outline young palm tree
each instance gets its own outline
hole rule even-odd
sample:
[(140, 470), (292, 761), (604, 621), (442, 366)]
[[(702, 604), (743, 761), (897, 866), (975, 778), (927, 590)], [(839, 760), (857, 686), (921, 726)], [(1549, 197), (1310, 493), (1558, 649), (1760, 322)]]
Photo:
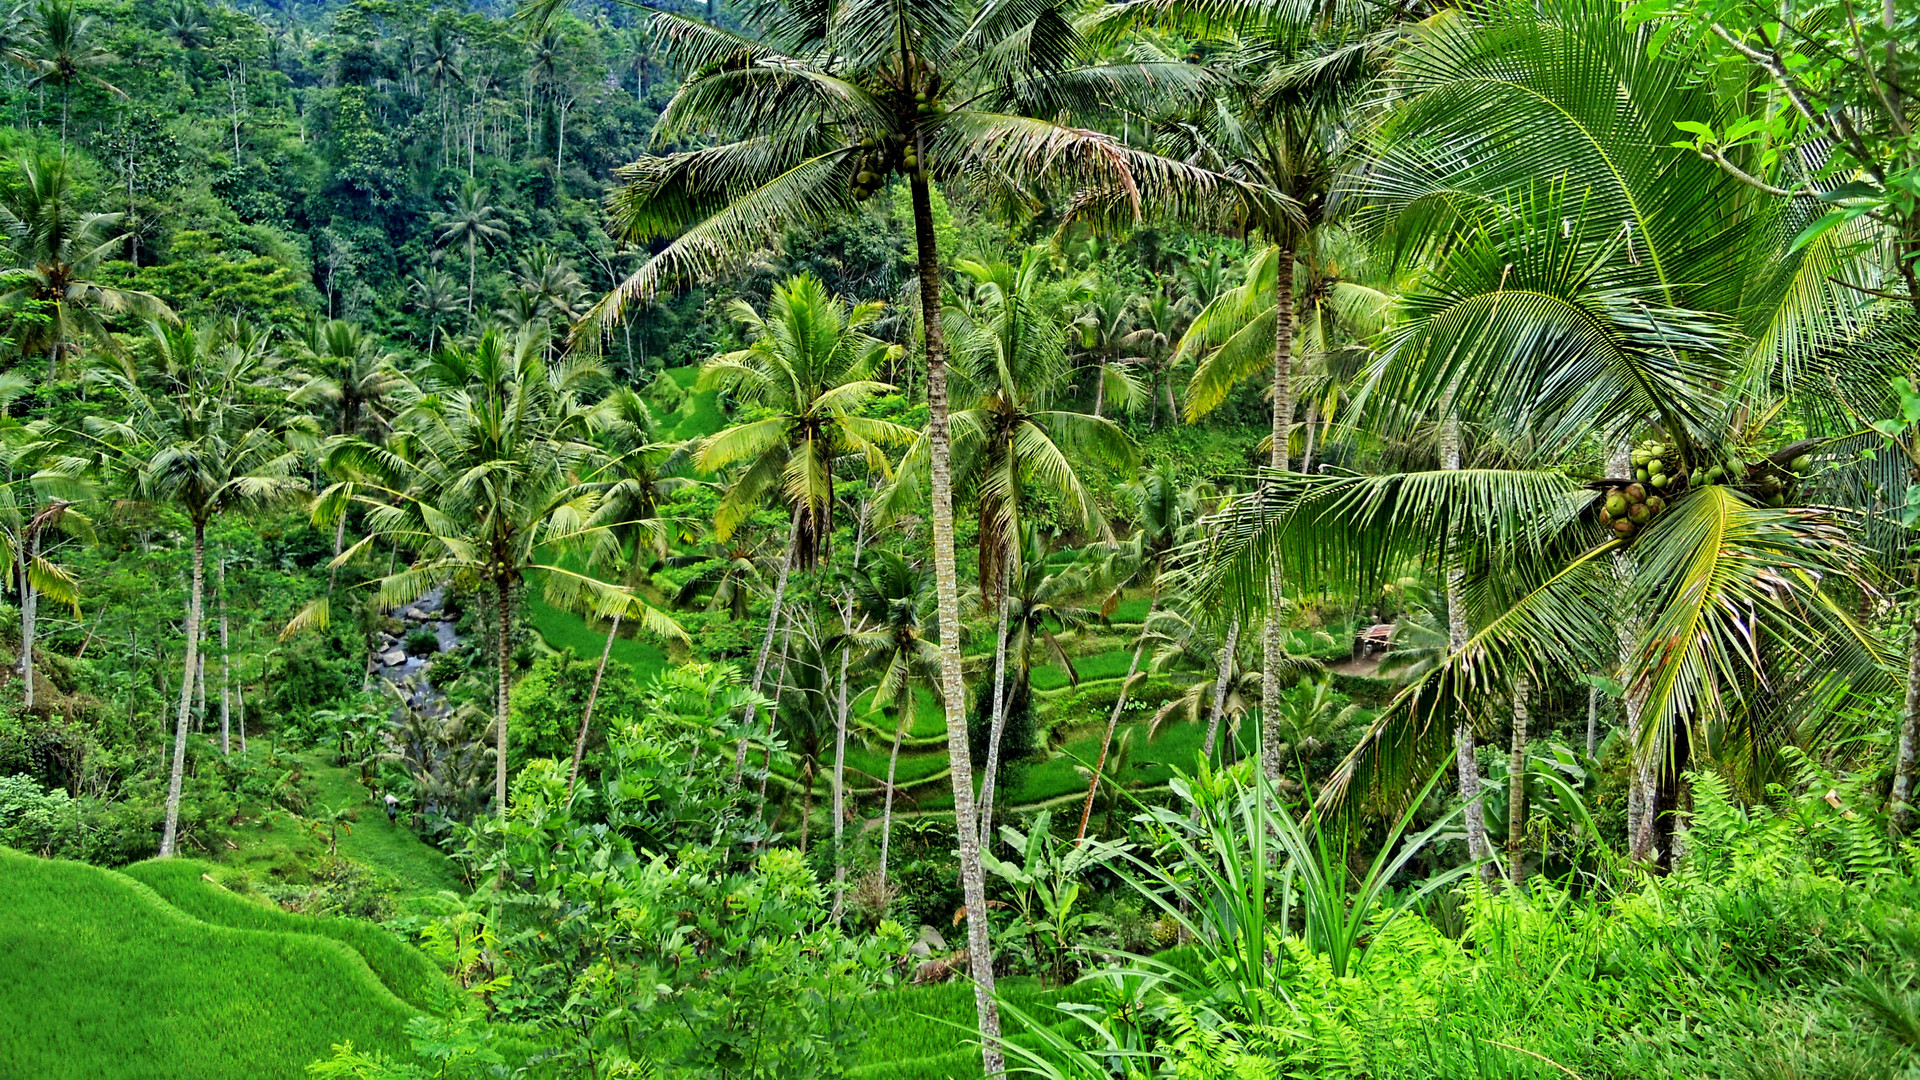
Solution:
[[(1079, 193), (1075, 214), (1090, 219), (1137, 219), (1147, 205), (1166, 216), (1202, 219), (1226, 211), (1214, 197), (1225, 182), (1197, 168), (1134, 150), (1113, 137), (1064, 122), (1064, 116), (1132, 105), (1196, 86), (1203, 73), (1182, 63), (1093, 64), (1063, 10), (1047, 4), (1023, 6), (919, 0), (837, 0), (824, 6), (789, 5), (769, 13), (764, 37), (738, 36), (668, 12), (653, 16), (652, 27), (666, 57), (692, 74), (663, 112), (656, 136), (664, 141), (711, 130), (730, 142), (638, 161), (622, 172), (625, 186), (612, 197), (616, 230), (625, 240), (676, 237), (596, 307), (602, 330), (617, 328), (631, 304), (649, 302), (662, 287), (735, 263), (786, 229), (826, 221), (899, 174), (906, 180), (914, 228), (919, 307), (928, 369), (929, 465), (937, 604), (942, 633), (942, 677), (970, 943), (986, 1075), (1003, 1072), (966, 737), (964, 681), (958, 643), (960, 585), (955, 563), (946, 345), (942, 325), (942, 266), (934, 226), (932, 184), (971, 176), (1004, 198)], [(540, 0), (529, 13), (537, 21), (559, 11), (564, 0)]]
[(61, 96), (61, 144), (64, 152), (68, 134), (71, 91), (75, 83), (90, 83), (124, 99), (126, 94), (100, 76), (99, 72), (119, 62), (120, 58), (94, 45), (94, 16), (77, 11), (74, 0), (38, 0), (33, 9), (31, 87), (50, 86), (57, 88)]
[[(676, 474), (687, 462), (683, 447), (653, 442), (655, 422), (642, 397), (630, 388), (619, 388), (602, 403), (602, 440), (610, 459), (599, 475), (612, 478), (596, 512), (596, 521), (608, 524), (592, 538), (591, 563), (604, 569), (631, 593), (637, 590), (643, 574), (668, 555), (672, 540), (671, 522), (659, 515), (659, 500), (698, 482)], [(644, 626), (667, 626), (671, 620), (637, 598), (614, 612), (582, 715), (569, 773), (569, 797), (576, 782), (601, 684), (624, 618), (637, 614)], [(684, 632), (674, 623), (670, 635), (684, 639)]]
[[(31, 711), (36, 705), (35, 669), (38, 600), (44, 596), (71, 607), (78, 616), (79, 585), (72, 572), (43, 553), (48, 533), (60, 533), (83, 540), (92, 540), (91, 520), (75, 505), (93, 495), (86, 478), (93, 463), (89, 455), (78, 453), (53, 425), (42, 420), (23, 424), (0, 415), (0, 461), (16, 479), (0, 487), (0, 557), (11, 570), (19, 602), (20, 620), (19, 670), (23, 685), (23, 705)], [(0, 410), (26, 390), (25, 381), (11, 373), (0, 377)]]
[(484, 188), (472, 182), (464, 184), (446, 211), (435, 215), (433, 221), (441, 246), (458, 244), (464, 247), (469, 269), (466, 298), (466, 313), (472, 316), (477, 279), (477, 256), (479, 249), (507, 238), (507, 220), (487, 200)]
[[(880, 316), (884, 305), (869, 302), (849, 309), (812, 275), (800, 275), (775, 288), (764, 317), (743, 301), (735, 301), (728, 310), (754, 340), (747, 348), (715, 357), (702, 368), (698, 387), (724, 390), (743, 404), (760, 406), (765, 415), (727, 427), (701, 442), (695, 461), (710, 474), (739, 466), (714, 517), (715, 538), (724, 542), (770, 492), (787, 509), (791, 525), (786, 556), (777, 579), (751, 686), (758, 693), (781, 618), (790, 571), (814, 567), (832, 531), (836, 460), (858, 454), (883, 472), (889, 467), (884, 448), (912, 441), (912, 430), (860, 414), (872, 398), (893, 389), (869, 376), (898, 350), (865, 332)], [(750, 712), (745, 725), (752, 730), (754, 717)]]
[(0, 274), (0, 303), (17, 314), (12, 333), (17, 347), (27, 354), (45, 356), (55, 372), (63, 370), (81, 338), (111, 352), (119, 349), (107, 326), (109, 316), (165, 316), (167, 306), (147, 293), (104, 285), (98, 278), (101, 263), (115, 256), (120, 246), (116, 230), (123, 215), (82, 212), (72, 205), (75, 187), (66, 158), (38, 154), (21, 160), (17, 182), (0, 195), (0, 229), (8, 236), (7, 266)]
[(443, 321), (463, 308), (460, 286), (448, 275), (438, 268), (430, 268), (409, 278), (408, 290), (412, 297), (412, 308), (427, 321), (429, 332), (428, 350), (433, 350), (439, 347)]
[(512, 677), (511, 657), (523, 591), (530, 576), (543, 577), (548, 595), (561, 605), (590, 608), (602, 618), (630, 609), (632, 594), (550, 556), (580, 547), (615, 524), (596, 515), (609, 482), (596, 476), (604, 452), (592, 441), (599, 408), (590, 397), (606, 380), (597, 362), (577, 357), (549, 367), (542, 358), (545, 343), (534, 337), (511, 342), (489, 329), (471, 350), (451, 346), (438, 353), (423, 379), (425, 394), (406, 409), (383, 448), (351, 436), (332, 443), (331, 465), (354, 477), (355, 499), (367, 505), (368, 535), (335, 560), (339, 564), (379, 539), (413, 551), (412, 564), (378, 581), (378, 602), (388, 610), (405, 606), (432, 589), (452, 583), (488, 590), (496, 670), (495, 719), (495, 812), (504, 816), (507, 802), (507, 735)]
[(212, 518), (225, 512), (292, 500), (308, 489), (298, 473), (303, 456), (298, 444), (316, 435), (312, 421), (298, 413), (261, 355), (250, 350), (218, 350), (210, 330), (156, 323), (149, 328), (142, 367), (101, 367), (89, 372), (89, 379), (106, 385), (127, 403), (125, 418), (88, 417), (87, 429), (130, 474), (134, 492), (143, 499), (173, 507), (185, 515), (192, 529), (192, 572), (185, 635), (185, 655), (160, 856), (169, 858), (175, 851), (194, 672), (198, 670), (205, 576), (205, 533)]
[(309, 324), (293, 344), (294, 356), (311, 371), (311, 380), (296, 393), (300, 404), (327, 408), (332, 414), (332, 432), (339, 435), (359, 435), (378, 442), (391, 427), (405, 378), (396, 368), (394, 356), (383, 349), (377, 337), (346, 320), (317, 320)]

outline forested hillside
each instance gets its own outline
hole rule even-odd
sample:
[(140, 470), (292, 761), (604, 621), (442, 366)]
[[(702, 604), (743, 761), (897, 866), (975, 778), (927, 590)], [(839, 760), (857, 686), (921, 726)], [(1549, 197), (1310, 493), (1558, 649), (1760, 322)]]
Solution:
[(0, 1078), (908, 1078), (1920, 1078), (1920, 596), (1920, 5), (1700, 0), (1272, 4), (1255, 0), (276, 0), (17, 0), (0, 6)]

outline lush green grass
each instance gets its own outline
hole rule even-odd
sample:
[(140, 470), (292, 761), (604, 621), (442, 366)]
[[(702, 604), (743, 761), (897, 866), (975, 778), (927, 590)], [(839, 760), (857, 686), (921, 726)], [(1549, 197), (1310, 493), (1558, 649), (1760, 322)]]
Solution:
[[(963, 979), (934, 985), (905, 987), (872, 997), (868, 1033), (849, 1072), (852, 1080), (972, 1080), (981, 1072), (973, 986)], [(1001, 999), (1044, 1021), (1059, 1016), (1050, 1009), (1054, 1003), (1084, 999), (1084, 992), (1075, 987), (1047, 988), (1031, 978), (997, 979), (996, 988)], [(1030, 1039), (1015, 1033), (1013, 1039), (1024, 1044)]]
[(457, 867), (442, 852), (419, 839), (408, 827), (388, 822), (384, 808), (351, 770), (328, 765), (322, 753), (311, 754), (303, 761), (315, 786), (318, 803), (332, 808), (349, 807), (357, 814), (352, 830), (339, 836), (339, 853), (371, 867), (401, 896), (429, 896), (445, 891), (465, 892)]
[[(1090, 655), (1074, 657), (1074, 666), (1082, 684), (1092, 681), (1124, 678), (1132, 658), (1132, 649), (1128, 647), (1109, 650)], [(1071, 684), (1067, 674), (1058, 664), (1035, 668), (1031, 677), (1032, 686), (1039, 691), (1053, 690)], [(1144, 655), (1141, 662), (1143, 666), (1149, 661)]]
[(330, 937), (215, 926), (193, 919), (129, 877), (82, 864), (42, 860), (0, 849), (0, 1074), (32, 1080), (301, 1080), (307, 1065), (341, 1041), (396, 1054), (407, 1048), (403, 1027), (416, 1011), (391, 993), (354, 949)]
[(151, 860), (126, 867), (122, 872), (152, 889), (175, 908), (200, 921), (214, 926), (310, 935), (337, 940), (354, 949), (393, 994), (421, 1011), (438, 1012), (444, 1007), (450, 989), (440, 971), (425, 956), (377, 924), (354, 919), (313, 917), (291, 913), (233, 892), (217, 883), (225, 871), (220, 866), (196, 860), (179, 859)]
[[(527, 622), (551, 648), (560, 651), (571, 649), (576, 657), (597, 662), (606, 644), (605, 630), (592, 627), (580, 616), (554, 608), (536, 596), (529, 598), (527, 605)], [(644, 683), (669, 666), (669, 656), (654, 639), (622, 635), (613, 642), (612, 658), (628, 666), (634, 679)]]

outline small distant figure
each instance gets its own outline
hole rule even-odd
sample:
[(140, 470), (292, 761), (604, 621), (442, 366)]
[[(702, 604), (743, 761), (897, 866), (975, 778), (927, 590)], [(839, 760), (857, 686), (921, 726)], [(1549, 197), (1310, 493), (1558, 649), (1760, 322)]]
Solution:
[(399, 801), (393, 793), (389, 792), (384, 795), (385, 808), (391, 824), (397, 824), (397, 813)]

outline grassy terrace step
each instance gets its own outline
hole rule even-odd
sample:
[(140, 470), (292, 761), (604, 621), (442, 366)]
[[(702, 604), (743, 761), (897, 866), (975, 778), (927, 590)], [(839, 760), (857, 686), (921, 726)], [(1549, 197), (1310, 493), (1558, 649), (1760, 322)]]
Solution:
[(142, 862), (122, 869), (125, 875), (151, 888), (163, 899), (187, 915), (213, 926), (307, 935), (341, 941), (360, 955), (379, 980), (397, 997), (425, 1013), (444, 1010), (452, 990), (442, 974), (426, 956), (377, 924), (354, 919), (314, 917), (288, 912), (232, 892), (214, 882), (222, 868), (198, 860), (177, 858)]
[(331, 1045), (350, 1040), (358, 1047), (404, 1054), (404, 1024), (418, 1013), (389, 990), (354, 948), (330, 936), (209, 925), (186, 914), (131, 877), (83, 864), (42, 860), (0, 848), (0, 1074), (36, 1080), (302, 1080), (308, 1063), (329, 1054)]

